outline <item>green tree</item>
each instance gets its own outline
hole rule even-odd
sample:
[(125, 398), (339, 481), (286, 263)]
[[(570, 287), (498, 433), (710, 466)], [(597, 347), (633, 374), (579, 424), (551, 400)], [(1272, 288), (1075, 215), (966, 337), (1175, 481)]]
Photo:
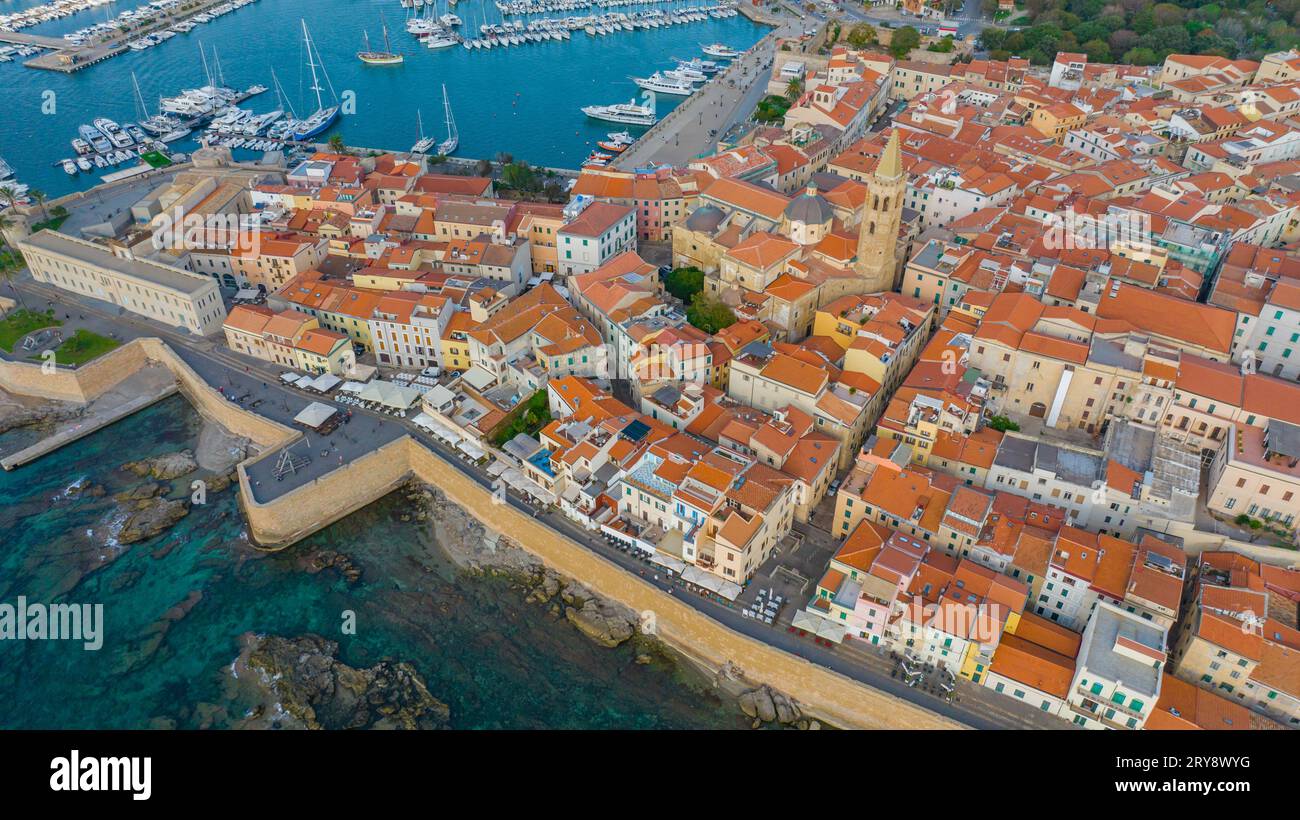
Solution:
[(876, 29), (868, 23), (858, 23), (853, 26), (846, 37), (846, 41), (849, 45), (859, 48), (876, 43), (878, 39), (878, 35)]
[(346, 145), (341, 134), (335, 133), (329, 137), (327, 143), (330, 150), (334, 153), (344, 153), (346, 149)]
[(692, 266), (677, 268), (670, 272), (665, 279), (665, 289), (671, 294), (687, 304), (691, 303), (695, 295), (703, 290), (704, 272), (698, 268)]
[(1159, 59), (1154, 51), (1149, 48), (1141, 47), (1131, 49), (1125, 53), (1122, 59), (1125, 64), (1129, 64), (1137, 66), (1147, 66), (1154, 65), (1159, 62)]
[(1087, 56), (1089, 61), (1093, 63), (1108, 63), (1112, 62), (1112, 56), (1109, 46), (1104, 40), (1098, 39), (1093, 39), (1083, 44), (1082, 49)]
[(733, 312), (716, 297), (702, 291), (693, 298), (687, 310), (687, 317), (690, 324), (707, 333), (712, 334), (736, 322), (736, 318)]
[(542, 185), (535, 171), (525, 162), (511, 162), (505, 165), (502, 170), (501, 183), (507, 187), (521, 192), (532, 193), (541, 191)]
[(897, 59), (905, 58), (913, 49), (920, 45), (920, 34), (913, 26), (904, 26), (894, 31), (889, 47), (890, 53)]
[(40, 209), (42, 217), (42, 221), (48, 221), (49, 215), (46, 209), (46, 203), (48, 199), (47, 195), (43, 191), (36, 189), (30, 189), (28, 195), (31, 199)]

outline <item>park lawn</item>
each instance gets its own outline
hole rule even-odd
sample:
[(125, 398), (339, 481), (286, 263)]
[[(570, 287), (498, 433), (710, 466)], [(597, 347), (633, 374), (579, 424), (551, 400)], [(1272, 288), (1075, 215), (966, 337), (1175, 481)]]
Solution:
[(55, 351), (55, 363), (66, 365), (78, 365), (83, 364), (120, 346), (119, 341), (82, 329), (78, 329), (71, 338), (64, 341)]
[(533, 436), (551, 421), (547, 390), (542, 389), (513, 410), (507, 420), (492, 437), (494, 445), (501, 446), (521, 433)]
[(7, 352), (12, 352), (18, 341), (31, 332), (48, 327), (60, 326), (61, 321), (56, 319), (52, 312), (42, 313), (25, 309), (18, 309), (11, 312), (4, 318), (0, 320), (0, 347)]

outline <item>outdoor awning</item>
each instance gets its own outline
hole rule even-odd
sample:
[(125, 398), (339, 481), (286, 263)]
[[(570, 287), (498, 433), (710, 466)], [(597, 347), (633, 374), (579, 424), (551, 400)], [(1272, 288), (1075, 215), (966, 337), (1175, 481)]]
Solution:
[(289, 371), (285, 372), (280, 374), (280, 379), (287, 384), (294, 384), (301, 378), (300, 374)]
[(730, 600), (734, 600), (741, 592), (739, 585), (720, 578), (697, 567), (687, 565), (680, 573), (683, 580), (710, 590)]
[(848, 628), (822, 616), (811, 613), (806, 610), (797, 610), (792, 619), (792, 626), (796, 628), (836, 643), (842, 643)]
[(376, 380), (367, 384), (358, 395), (361, 400), (378, 403), (384, 406), (399, 409), (407, 409), (419, 401), (422, 394), (421, 390), (386, 381)]
[(497, 458), (487, 469), (487, 472), (494, 477), (500, 477), (506, 470), (510, 468), (509, 464)]
[(330, 419), (338, 411), (333, 406), (318, 402), (312, 402), (294, 417), (294, 422), (316, 429)]
[(360, 393), (364, 387), (363, 383), (355, 381), (348, 381), (338, 388), (341, 392), (352, 393)]
[(477, 445), (468, 440), (461, 440), (456, 444), (456, 448), (471, 458), (476, 460), (481, 458), (486, 455), (485, 451)]
[(328, 392), (341, 383), (341, 379), (333, 374), (325, 373), (315, 378), (312, 383), (312, 389), (316, 390), (322, 393)]
[(463, 380), (477, 390), (482, 391), (497, 380), (493, 374), (485, 369), (476, 365), (464, 374)]
[(653, 563), (663, 566), (681, 575), (688, 566), (682, 561), (669, 555), (657, 551), (652, 553), (649, 560)]

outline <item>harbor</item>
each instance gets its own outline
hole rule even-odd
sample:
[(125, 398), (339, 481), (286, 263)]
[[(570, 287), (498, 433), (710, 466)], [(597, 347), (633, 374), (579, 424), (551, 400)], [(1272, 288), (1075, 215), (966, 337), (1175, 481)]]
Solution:
[[(322, 107), (340, 109), (336, 120), (320, 134), (298, 142), (325, 143), (337, 133), (346, 144), (406, 149), (431, 136), (430, 157), (448, 137), (443, 91), (445, 84), (457, 131), (457, 156), (499, 160), (500, 153), (542, 168), (578, 168), (593, 152), (614, 153), (597, 146), (615, 132), (641, 137), (646, 127), (594, 120), (582, 108), (645, 99), (634, 79), (674, 70), (680, 61), (707, 59), (702, 47), (716, 43), (743, 52), (770, 30), (740, 15), (682, 25), (638, 30), (603, 37), (581, 34), (517, 48), (416, 50), (403, 28), (398, 3), (385, 4), (385, 13), (344, 0), (321, 0), (320, 13), (345, 22), (310, 30), (321, 67)], [(103, 117), (127, 128), (157, 115), (159, 102), (211, 84), (241, 91), (261, 86), (267, 91), (250, 99), (226, 103), (248, 112), (248, 121), (283, 108), (282, 120), (306, 116), (319, 108), (303, 52), (300, 13), (284, 4), (257, 3), (159, 45), (127, 53), (104, 65), (72, 75), (24, 70), (19, 62), (0, 66), (0, 76), (12, 92), (7, 128), (0, 132), (0, 154), (13, 168), (15, 179), (52, 197), (89, 186), (107, 174), (132, 168), (132, 161), (118, 166), (66, 174), (61, 160), (77, 158), (70, 141), (79, 136), (79, 128)], [(149, 133), (150, 139), (163, 141), (168, 157), (191, 153), (205, 135), (222, 144), (243, 140), (232, 152), (242, 161), (259, 161), (263, 150), (293, 148), (293, 142), (236, 132), (209, 133), (209, 120), (164, 111), (191, 132), (168, 141), (161, 138), (177, 132)], [(370, 66), (357, 58), (368, 30), (372, 47), (381, 47), (383, 23), (387, 23), (393, 51), (405, 55), (403, 64)], [(690, 97), (655, 94), (655, 120), (661, 120)], [(86, 24), (75, 15), (35, 30), (41, 36), (71, 32)], [(463, 0), (453, 9), (468, 22), (480, 6)], [(682, 2), (638, 5), (630, 10), (686, 8)], [(265, 34), (248, 39), (249, 24)]]

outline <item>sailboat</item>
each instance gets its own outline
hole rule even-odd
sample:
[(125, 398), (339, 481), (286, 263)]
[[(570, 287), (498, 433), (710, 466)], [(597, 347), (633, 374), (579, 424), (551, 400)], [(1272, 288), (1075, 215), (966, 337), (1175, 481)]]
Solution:
[[(315, 91), (318, 107), (314, 112), (296, 124), (291, 133), (291, 138), (300, 141), (309, 139), (320, 134), (329, 128), (339, 116), (339, 107), (337, 103), (328, 107), (324, 106), (321, 94), (322, 90), (320, 86), (316, 71), (320, 57), (311, 40), (305, 20), (301, 20), (307, 58), (312, 80), (311, 90)], [(321, 63), (321, 73), (325, 75), (325, 81), (329, 84), (328, 75)], [(331, 94), (333, 94), (332, 84), (330, 86)]]
[(445, 85), (443, 83), (442, 88), (444, 96), (444, 102), (447, 130), (448, 128), (448, 138), (438, 145), (438, 154), (442, 156), (448, 156), (454, 152), (458, 146), (458, 135)]
[(433, 137), (426, 137), (423, 132), (421, 113), (417, 109), (417, 123), (419, 138), (410, 151), (414, 154), (427, 154), (434, 146), (435, 141)]
[(373, 65), (390, 65), (403, 63), (404, 55), (391, 51), (386, 25), (381, 18), (384, 41), (384, 51), (371, 51), (367, 33), (363, 31), (365, 49), (357, 54), (358, 59), (365, 63)]

